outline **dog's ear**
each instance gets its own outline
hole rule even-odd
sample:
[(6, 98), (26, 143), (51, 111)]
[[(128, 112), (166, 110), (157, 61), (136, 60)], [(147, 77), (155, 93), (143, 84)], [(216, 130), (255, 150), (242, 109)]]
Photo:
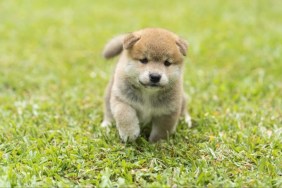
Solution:
[(132, 33), (128, 34), (124, 39), (123, 43), (123, 47), (124, 49), (128, 49), (132, 48), (135, 43), (140, 39), (140, 36), (136, 36)]
[(176, 41), (176, 43), (180, 51), (183, 56), (186, 56), (188, 47), (188, 45), (186, 41), (180, 38)]

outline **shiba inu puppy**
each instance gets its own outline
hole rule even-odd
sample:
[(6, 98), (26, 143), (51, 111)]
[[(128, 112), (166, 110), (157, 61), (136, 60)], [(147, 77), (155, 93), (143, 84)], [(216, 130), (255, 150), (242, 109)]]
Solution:
[(125, 142), (134, 140), (140, 135), (140, 125), (151, 123), (152, 129), (149, 137), (149, 141), (154, 142), (164, 138), (173, 133), (175, 130), (180, 116), (183, 115), (188, 126), (191, 127), (191, 119), (186, 109), (186, 99), (183, 87), (183, 66), (184, 56), (186, 56), (187, 46), (186, 42), (173, 33), (164, 29), (156, 28), (148, 28), (131, 33), (119, 36), (114, 38), (106, 45), (103, 53), (104, 57), (108, 59), (120, 54), (120, 57), (116, 66), (114, 74), (106, 90), (104, 119), (101, 126), (106, 127), (115, 121), (120, 137)]

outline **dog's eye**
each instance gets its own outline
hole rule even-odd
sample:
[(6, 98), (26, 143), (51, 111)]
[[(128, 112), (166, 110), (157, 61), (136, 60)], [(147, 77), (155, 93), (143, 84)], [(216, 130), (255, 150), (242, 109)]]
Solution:
[(147, 58), (144, 58), (139, 60), (142, 64), (144, 64), (148, 63), (148, 59)]
[(173, 63), (170, 63), (167, 59), (164, 63), (164, 65), (168, 67), (169, 66)]

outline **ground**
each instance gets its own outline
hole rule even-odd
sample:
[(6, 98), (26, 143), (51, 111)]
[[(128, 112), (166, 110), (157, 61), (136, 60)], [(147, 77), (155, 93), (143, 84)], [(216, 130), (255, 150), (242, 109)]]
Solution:
[[(282, 1), (275, 0), (237, 1), (214, 0), (210, 1), (181, 1), (159, 0), (130, 1), (124, 0), (110, 1), (102, 0), (62, 1), (36, 1), (0, 1), (0, 154), (0, 187), (47, 187), (51, 186), (68, 187), (110, 187), (114, 186), (169, 187), (181, 186), (190, 187), (282, 187), (282, 46)], [(185, 79), (184, 86), (189, 98), (188, 108), (193, 120), (194, 127), (190, 130), (183, 122), (179, 123), (176, 134), (164, 141), (156, 144), (149, 144), (145, 137), (140, 137), (135, 143), (127, 144), (121, 143), (116, 129), (112, 127), (109, 133), (100, 126), (102, 115), (103, 94), (116, 60), (107, 61), (102, 58), (101, 54), (104, 44), (112, 37), (120, 33), (133, 31), (144, 27), (162, 27), (173, 31), (189, 41), (188, 57), (186, 59)]]

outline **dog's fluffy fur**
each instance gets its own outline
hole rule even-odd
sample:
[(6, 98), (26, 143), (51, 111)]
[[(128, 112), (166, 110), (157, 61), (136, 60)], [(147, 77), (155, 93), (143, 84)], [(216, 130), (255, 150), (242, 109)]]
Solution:
[(125, 142), (134, 140), (140, 135), (140, 125), (151, 123), (152, 129), (149, 138), (150, 142), (155, 142), (166, 137), (175, 131), (179, 117), (183, 115), (188, 126), (191, 127), (191, 119), (186, 110), (186, 98), (183, 89), (183, 60), (187, 50), (187, 44), (175, 34), (167, 30), (156, 28), (148, 28), (131, 33), (115, 37), (106, 45), (103, 53), (104, 57), (108, 59), (121, 54), (113, 76), (107, 88), (105, 98), (105, 106), (104, 119), (101, 126), (106, 127), (115, 121), (121, 139)]

